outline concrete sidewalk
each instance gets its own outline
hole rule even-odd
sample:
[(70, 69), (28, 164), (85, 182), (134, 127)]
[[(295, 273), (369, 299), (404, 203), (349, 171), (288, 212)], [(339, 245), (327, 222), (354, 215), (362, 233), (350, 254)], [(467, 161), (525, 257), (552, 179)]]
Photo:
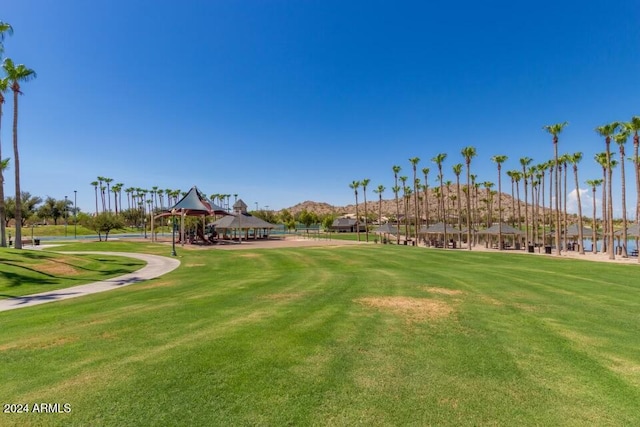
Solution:
[(176, 269), (180, 264), (179, 259), (162, 256), (136, 253), (87, 251), (88, 252), (64, 252), (70, 254), (91, 254), (119, 256), (139, 259), (148, 262), (146, 266), (132, 273), (102, 281), (46, 292), (20, 297), (14, 297), (0, 300), (0, 311), (4, 311), (72, 298), (110, 290), (158, 277)]

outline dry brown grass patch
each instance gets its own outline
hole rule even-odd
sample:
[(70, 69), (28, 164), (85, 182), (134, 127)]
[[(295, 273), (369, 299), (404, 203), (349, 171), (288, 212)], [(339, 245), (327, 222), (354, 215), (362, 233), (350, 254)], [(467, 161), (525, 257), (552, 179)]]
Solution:
[(183, 266), (187, 268), (196, 267), (201, 267), (206, 265), (203, 263), (193, 263), (191, 264), (186, 264)]
[(402, 297), (370, 297), (354, 300), (357, 302), (366, 306), (385, 311), (388, 311), (406, 318), (407, 322), (423, 322), (429, 320), (435, 320), (449, 316), (454, 310), (450, 304), (438, 300), (422, 298)]
[(69, 265), (51, 260), (48, 260), (31, 267), (35, 270), (42, 273), (57, 276), (55, 275), (69, 276), (81, 274), (76, 268)]

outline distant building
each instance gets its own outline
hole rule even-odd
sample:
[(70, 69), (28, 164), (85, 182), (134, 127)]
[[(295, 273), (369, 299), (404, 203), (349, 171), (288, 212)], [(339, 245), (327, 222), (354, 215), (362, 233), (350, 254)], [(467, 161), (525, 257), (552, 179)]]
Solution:
[[(357, 232), (356, 220), (352, 218), (338, 218), (334, 220), (334, 221), (331, 227), (331, 231), (340, 232)], [(360, 231), (365, 232), (365, 227), (363, 223), (359, 224)]]

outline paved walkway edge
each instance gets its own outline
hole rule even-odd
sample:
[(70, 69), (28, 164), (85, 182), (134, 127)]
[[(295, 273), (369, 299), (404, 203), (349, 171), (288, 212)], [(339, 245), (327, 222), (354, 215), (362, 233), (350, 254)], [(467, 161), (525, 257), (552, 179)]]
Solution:
[(170, 272), (177, 268), (180, 264), (179, 259), (162, 256), (146, 254), (122, 252), (82, 251), (63, 252), (67, 254), (91, 254), (119, 256), (138, 259), (145, 261), (147, 265), (136, 271), (125, 275), (105, 280), (67, 288), (19, 297), (14, 297), (0, 300), (0, 311), (4, 311), (47, 303), (107, 291), (158, 277)]

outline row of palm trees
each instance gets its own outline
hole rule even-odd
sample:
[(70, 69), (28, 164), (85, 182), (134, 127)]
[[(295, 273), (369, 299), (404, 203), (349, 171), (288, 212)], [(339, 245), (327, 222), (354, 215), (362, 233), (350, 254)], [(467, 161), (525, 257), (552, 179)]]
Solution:
[[(9, 58), (5, 58), (2, 63), (2, 69), (4, 76), (0, 75), (0, 132), (1, 130), (2, 107), (5, 101), (4, 95), (10, 88), (13, 93), (13, 166), (15, 174), (15, 198), (16, 202), (15, 211), (16, 228), (15, 243), (15, 249), (22, 249), (21, 234), (22, 214), (20, 180), (20, 168), (18, 144), (18, 95), (21, 94), (21, 83), (26, 82), (36, 77), (35, 71), (27, 67), (23, 64), (15, 64), (13, 60)], [(4, 198), (4, 172), (8, 166), (10, 160), (2, 158), (2, 144), (0, 140), (0, 247), (6, 247), (7, 245), (5, 234), (5, 220), (6, 214)], [(0, 21), (0, 59), (4, 52), (4, 44), (5, 36), (13, 34), (13, 29), (10, 24)]]
[[(513, 218), (514, 227), (517, 217), (518, 228), (522, 229), (521, 219), (520, 182), (523, 181), (524, 199), (524, 229), (526, 242), (544, 240), (546, 245), (545, 230), (554, 230), (556, 254), (560, 254), (563, 247), (567, 248), (567, 181), (570, 165), (573, 170), (578, 209), (578, 226), (579, 252), (584, 255), (583, 218), (579, 187), (578, 164), (583, 158), (583, 152), (559, 155), (558, 150), (559, 135), (569, 123), (563, 122), (542, 127), (552, 136), (553, 148), (553, 159), (533, 166), (533, 160), (527, 156), (519, 159), (521, 170), (515, 169), (505, 172), (511, 179), (512, 212), (516, 212), (515, 203), (517, 199), (517, 216)], [(603, 249), (611, 259), (615, 259), (612, 184), (613, 168), (619, 164), (621, 168), (622, 202), (622, 256), (627, 257), (627, 230), (625, 164), (625, 144), (633, 134), (634, 153), (632, 158), (636, 177), (636, 224), (640, 215), (640, 173), (638, 157), (638, 131), (640, 127), (640, 117), (635, 116), (628, 122), (616, 122), (597, 127), (595, 131), (605, 139), (605, 151), (593, 157), (603, 168), (603, 178), (586, 180), (593, 193), (593, 208), (592, 233), (593, 249), (597, 253), (596, 234), (597, 224), (595, 198), (597, 187), (603, 184), (602, 201)], [(467, 146), (460, 151), (466, 167), (467, 182), (465, 187), (460, 185), (460, 177), (463, 167), (462, 163), (455, 164), (452, 169), (456, 179), (457, 195), (451, 195), (449, 187), (452, 183), (443, 179), (443, 163), (447, 157), (447, 153), (439, 153), (430, 160), (437, 165), (439, 186), (432, 190), (438, 203), (436, 215), (445, 225), (445, 235), (448, 221), (444, 187), (447, 186), (447, 197), (457, 201), (458, 231), (462, 228), (462, 213), (466, 215), (467, 247), (471, 251), (472, 230), (479, 225), (478, 200), (479, 187), (483, 185), (486, 191), (487, 226), (491, 226), (493, 197), (498, 194), (498, 241), (502, 243), (502, 166), (509, 158), (505, 155), (495, 155), (490, 159), (497, 165), (498, 181), (498, 192), (490, 191), (494, 184), (490, 182), (478, 183), (476, 175), (471, 174), (471, 161), (478, 154), (474, 146)], [(394, 185), (392, 189), (395, 196), (396, 218), (400, 218), (400, 190), (405, 208), (405, 238), (409, 238), (409, 231), (413, 228), (413, 237), (417, 239), (421, 207), (418, 202), (421, 197), (424, 203), (425, 223), (429, 226), (429, 186), (428, 182), (429, 168), (423, 168), (424, 185), (416, 175), (420, 158), (414, 157), (409, 159), (413, 174), (413, 187), (407, 186), (408, 177), (399, 175), (402, 169), (399, 165), (393, 165)], [(348, 186), (354, 190), (356, 198), (356, 218), (359, 218), (358, 207), (358, 189), (362, 186), (365, 199), (364, 207), (366, 212), (366, 185), (368, 180), (354, 181)], [(383, 193), (386, 189), (382, 184), (375, 191), (379, 198), (379, 220), (382, 216), (381, 209)], [(612, 138), (619, 146), (619, 162), (614, 159), (610, 147)], [(407, 213), (413, 195), (413, 224), (409, 224)], [(546, 208), (545, 194), (546, 178), (549, 183), (549, 209)], [(466, 206), (464, 210), (461, 205), (461, 192), (465, 192)], [(402, 186), (398, 186), (398, 180), (402, 181)], [(564, 246), (560, 241), (564, 235)], [(400, 232), (396, 241), (400, 242)]]

